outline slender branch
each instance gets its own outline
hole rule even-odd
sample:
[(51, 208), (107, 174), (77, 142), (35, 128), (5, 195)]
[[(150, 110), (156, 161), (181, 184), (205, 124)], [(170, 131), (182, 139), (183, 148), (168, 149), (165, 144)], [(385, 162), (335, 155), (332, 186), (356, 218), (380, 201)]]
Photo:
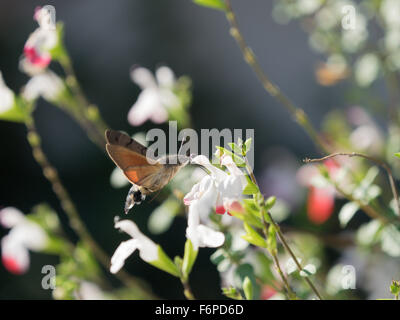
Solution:
[(304, 161), (305, 163), (320, 162), (334, 157), (341, 156), (356, 157), (360, 157), (368, 160), (376, 164), (384, 169), (387, 173), (391, 189), (395, 200), (396, 206), (396, 212), (400, 219), (400, 205), (398, 191), (396, 187), (395, 181), (391, 169), (385, 162), (368, 155), (363, 154), (354, 152), (349, 153), (345, 152), (337, 152), (321, 158), (315, 159), (310, 159), (306, 158)]
[[(287, 278), (281, 268), (279, 260), (277, 256), (277, 253), (273, 251), (269, 251), (273, 259), (276, 268), (286, 288), (288, 295), (289, 299), (292, 299), (296, 297), (296, 295), (291, 288)], [(263, 213), (262, 216), (262, 220), (264, 228), (263, 229), (264, 236), (267, 241), (268, 238), (268, 225), (265, 219), (265, 217)]]
[[(44, 176), (50, 183), (54, 192), (59, 200), (62, 208), (68, 217), (70, 226), (82, 240), (93, 252), (96, 257), (104, 267), (105, 269), (109, 269), (109, 263), (110, 259), (106, 253), (100, 248), (90, 234), (81, 220), (78, 212), (70, 196), (61, 181), (57, 171), (51, 164), (44, 153), (41, 146), (41, 139), (37, 131), (33, 117), (30, 117), (25, 123), (28, 131), (27, 136), (28, 141), (32, 148), (33, 156), (42, 169)], [(148, 290), (141, 285), (139, 281), (122, 271), (116, 275), (122, 282), (132, 288), (135, 288), (139, 290), (149, 298), (153, 297), (152, 294), (147, 292)]]
[(240, 31), (236, 17), (231, 5), (230, 0), (225, 0), (226, 8), (226, 17), (230, 24), (230, 32), (232, 36), (236, 41), (243, 55), (244, 59), (254, 72), (266, 91), (273, 97), (277, 99), (287, 110), (298, 124), (302, 127), (320, 149), (328, 153), (330, 147), (322, 140), (310, 121), (304, 110), (298, 107), (285, 95), (282, 92), (277, 85), (273, 83), (263, 70), (260, 65), (253, 51), (248, 46), (243, 36)]
[(192, 292), (191, 288), (187, 279), (180, 278), (184, 289), (184, 293), (185, 297), (189, 300), (195, 300), (195, 298)]
[[(333, 151), (331, 146), (324, 140), (320, 137), (317, 131), (312, 124), (304, 110), (298, 107), (280, 90), (278, 86), (273, 83), (261, 67), (253, 51), (248, 46), (242, 34), (241, 34), (235, 14), (232, 8), (230, 0), (224, 0), (226, 5), (226, 17), (231, 27), (230, 33), (237, 43), (247, 64), (251, 67), (254, 72), (266, 91), (273, 97), (277, 99), (287, 110), (291, 114), (294, 119), (305, 131), (318, 148), (323, 152), (327, 154), (331, 153)], [(369, 205), (363, 204), (361, 207), (367, 214), (372, 212), (377, 213), (378, 218), (381, 215)], [(346, 198), (350, 199), (346, 193), (341, 192)], [(379, 219), (383, 220), (384, 216)]]
[[(289, 254), (295, 262), (297, 267), (299, 271), (302, 271), (303, 269), (300, 263), (289, 246), (283, 234), (280, 229), (279, 225), (275, 222), (269, 212), (267, 213), (272, 224), (276, 230), (278, 234), (279, 238), (283, 245), (285, 249)], [(305, 276), (305, 280), (312, 290), (320, 300), (323, 300), (322, 296), (309, 278)], [(250, 176), (253, 183), (259, 188), (257, 181), (253, 172), (250, 166), (246, 157), (245, 156), (246, 168)], [(264, 233), (267, 238), (267, 225), (264, 212), (262, 212), (261, 215), (264, 228)], [(276, 264), (278, 271), (282, 272), (281, 276), (283, 276), (282, 270), (280, 270), (280, 266), (277, 257), (274, 257), (278, 263)], [(287, 283), (288, 292), (294, 294), (291, 290), (289, 285), (287, 279), (283, 280), (285, 284)]]
[(100, 113), (97, 107), (88, 101), (79, 84), (69, 56), (64, 48), (64, 54), (60, 57), (59, 61), (66, 75), (66, 82), (76, 99), (77, 107), (70, 110), (68, 105), (65, 109), (71, 113), (82, 127), (87, 131), (89, 136), (101, 149), (105, 148), (104, 132), (107, 128), (107, 126), (100, 116)]
[[(288, 244), (283, 234), (280, 229), (280, 228), (273, 219), (270, 213), (269, 212), (267, 213), (273, 225), (276, 229), (279, 237), (283, 245), (294, 261), (299, 271), (302, 271), (303, 269), (300, 263)], [(323, 299), (321, 295), (312, 282), (308, 277), (304, 277), (305, 280), (313, 291), (321, 301)]]

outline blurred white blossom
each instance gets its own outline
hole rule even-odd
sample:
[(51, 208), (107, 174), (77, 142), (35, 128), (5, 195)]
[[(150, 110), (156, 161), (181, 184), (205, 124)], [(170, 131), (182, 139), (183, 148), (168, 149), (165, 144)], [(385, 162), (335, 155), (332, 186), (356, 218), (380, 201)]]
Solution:
[(58, 43), (58, 37), (56, 29), (52, 27), (51, 19), (48, 10), (45, 8), (38, 8), (35, 13), (34, 19), (38, 22), (39, 26), (29, 37), (24, 46), (24, 57), (20, 64), (22, 70), (28, 74), (33, 75), (42, 72), (50, 63), (52, 58), (51, 51)]
[(26, 100), (31, 101), (35, 100), (40, 97), (40, 96), (49, 101), (53, 101), (57, 100), (60, 94), (65, 90), (65, 86), (61, 78), (53, 72), (49, 70), (41, 73), (33, 76), (28, 82), (23, 89), (22, 95)]
[(0, 224), (5, 227), (11, 229), (9, 233), (1, 239), (2, 259), (3, 264), (8, 271), (17, 274), (25, 273), (28, 269), (30, 264), (29, 250), (36, 251), (40, 251), (46, 248), (48, 242), (48, 238), (44, 230), (37, 224), (27, 219), (21, 211), (13, 207), (6, 207), (0, 211)]
[(172, 70), (166, 66), (162, 66), (155, 71), (155, 78), (149, 70), (143, 67), (136, 67), (131, 72), (131, 78), (142, 90), (137, 100), (128, 113), (128, 120), (131, 125), (138, 126), (149, 120), (153, 121), (155, 123), (161, 123), (168, 120), (168, 109), (177, 106), (180, 102), (174, 91), (176, 81), (175, 76)]
[(9, 88), (7, 86), (5, 83), (1, 72), (0, 73), (0, 113), (2, 113), (6, 112), (12, 108), (14, 104), (15, 100), (15, 96), (13, 91)]

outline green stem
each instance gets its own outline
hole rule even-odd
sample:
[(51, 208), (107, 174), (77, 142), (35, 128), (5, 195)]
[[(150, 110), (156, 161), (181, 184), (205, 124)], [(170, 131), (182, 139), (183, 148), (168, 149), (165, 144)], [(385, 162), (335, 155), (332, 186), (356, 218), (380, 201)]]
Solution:
[(181, 275), (180, 279), (184, 289), (184, 293), (185, 297), (189, 300), (195, 300), (195, 298), (192, 292), (191, 288), (189, 284), (188, 279), (187, 279), (182, 276)]
[[(289, 246), (283, 234), (280, 229), (279, 225), (275, 222), (269, 212), (267, 212), (270, 221), (276, 230), (278, 234), (279, 238), (283, 245), (285, 249), (289, 254), (295, 262), (297, 267), (299, 271), (302, 271), (303, 269), (297, 258)], [(259, 186), (256, 179), (254, 174), (250, 166), (246, 157), (245, 156), (246, 168), (250, 176), (253, 183), (257, 186), (259, 191)], [(312, 290), (320, 300), (324, 300), (323, 299), (319, 292), (312, 282), (307, 276), (304, 279)], [(268, 236), (268, 226), (265, 217), (264, 210), (261, 214), (264, 228), (263, 228), (266, 240)], [(287, 284), (289, 295), (292, 293), (294, 297), (295, 295), (290, 288), (289, 284), (286, 279), (282, 280)], [(283, 273), (280, 268), (279, 261), (276, 265), (279, 269), (283, 277)], [(274, 260), (278, 261), (277, 257), (274, 257)]]
[(97, 106), (89, 103), (80, 86), (73, 68), (71, 60), (66, 50), (63, 49), (64, 54), (58, 59), (66, 75), (66, 83), (73, 95), (75, 106), (68, 105), (64, 106), (65, 108), (87, 132), (89, 136), (101, 149), (105, 149), (105, 142), (104, 133), (108, 127), (101, 117), (100, 113)]
[[(226, 17), (231, 27), (230, 33), (237, 43), (247, 64), (251, 67), (254, 72), (266, 91), (273, 97), (277, 99), (287, 110), (298, 124), (302, 127), (314, 143), (323, 153), (328, 154), (333, 152), (332, 147), (324, 140), (320, 137), (304, 110), (298, 107), (281, 91), (277, 85), (273, 83), (261, 67), (253, 51), (248, 46), (242, 34), (241, 34), (235, 14), (232, 8), (230, 0), (224, 0), (226, 5)], [(380, 216), (382, 216), (371, 207), (368, 205), (363, 205), (362, 209), (365, 211), (364, 208), (370, 212), (375, 211)], [(351, 201), (347, 194), (343, 193), (346, 198)]]

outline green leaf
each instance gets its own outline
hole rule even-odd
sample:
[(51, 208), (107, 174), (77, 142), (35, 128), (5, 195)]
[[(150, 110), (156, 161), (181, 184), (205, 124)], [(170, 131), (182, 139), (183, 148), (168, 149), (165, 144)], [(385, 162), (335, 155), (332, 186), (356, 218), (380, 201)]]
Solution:
[(227, 297), (236, 300), (243, 300), (243, 298), (240, 293), (236, 288), (232, 287), (228, 287), (226, 288), (222, 288), (222, 293)]
[(398, 281), (393, 280), (390, 286), (390, 292), (397, 297), (400, 293), (400, 282)]
[(226, 10), (226, 6), (224, 2), (221, 0), (193, 0), (193, 2), (199, 5), (207, 7), (224, 11)]
[(18, 99), (16, 98), (12, 107), (4, 112), (0, 113), (0, 120), (2, 120), (14, 122), (18, 122), (22, 123), (26, 121), (29, 115), (29, 113), (20, 106), (18, 102)]
[(233, 143), (228, 143), (228, 144), (232, 151), (233, 151), (239, 155), (242, 155), (242, 149), (234, 143), (232, 142)]
[(268, 229), (268, 234), (267, 243), (267, 247), (270, 252), (277, 252), (276, 232), (276, 231), (275, 227), (271, 224), (270, 225)]
[(245, 279), (248, 278), (252, 284), (252, 288), (253, 294), (252, 292), (253, 299), (257, 299), (257, 296), (258, 298), (260, 292), (260, 288), (257, 282), (255, 272), (253, 266), (247, 263), (244, 263), (237, 267), (237, 268), (234, 273), (234, 283), (236, 283), (236, 286), (239, 287), (241, 286), (244, 291), (244, 289)]
[(396, 153), (394, 155), (399, 158), (400, 158), (400, 152)]
[(251, 181), (248, 181), (247, 185), (246, 186), (243, 191), (243, 194), (246, 195), (250, 195), (255, 194), (259, 192), (258, 186)]
[(179, 278), (180, 277), (180, 273), (178, 267), (174, 263), (166, 254), (161, 247), (161, 246), (158, 245), (158, 260), (153, 261), (149, 262), (149, 263), (157, 268), (166, 272), (174, 276)]
[(224, 154), (230, 155), (235, 163), (238, 167), (245, 167), (246, 164), (242, 157), (239, 156), (231, 152), (220, 146), (216, 146), (217, 149)]
[(252, 300), (253, 298), (253, 288), (252, 283), (249, 277), (246, 276), (243, 282), (243, 288), (245, 296), (247, 300)]
[(243, 238), (243, 239), (252, 244), (259, 247), (263, 247), (265, 248), (268, 246), (262, 236), (260, 236), (258, 232), (253, 229), (250, 225), (245, 222), (244, 225), (245, 230), (247, 234), (241, 237)]
[(244, 144), (244, 149), (245, 153), (249, 152), (251, 148), (252, 142), (252, 138), (250, 138), (246, 140)]
[(274, 196), (272, 196), (268, 198), (265, 202), (265, 208), (268, 212), (271, 208), (272, 209), (276, 202), (276, 197)]
[(197, 257), (198, 251), (193, 248), (193, 243), (188, 238), (185, 244), (184, 254), (182, 266), (182, 273), (186, 279), (189, 275), (195, 262)]

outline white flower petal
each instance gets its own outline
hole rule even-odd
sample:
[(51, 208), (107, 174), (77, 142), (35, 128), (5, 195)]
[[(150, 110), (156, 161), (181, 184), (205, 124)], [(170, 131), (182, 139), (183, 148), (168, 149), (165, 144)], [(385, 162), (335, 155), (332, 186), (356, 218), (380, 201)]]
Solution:
[(3, 263), (6, 268), (11, 272), (18, 274), (24, 273), (28, 270), (30, 263), (29, 253), (27, 249), (18, 241), (8, 235), (3, 237), (1, 241), (2, 257)]
[(209, 247), (214, 248), (223, 245), (225, 238), (224, 234), (222, 232), (216, 231), (204, 225), (199, 225), (196, 230), (199, 241), (199, 246), (202, 247)]
[(7, 228), (11, 228), (22, 222), (26, 219), (24, 215), (21, 211), (16, 208), (12, 207), (7, 207), (1, 210), (0, 211), (0, 224), (5, 227)]
[(157, 89), (146, 89), (141, 92), (137, 100), (130, 110), (128, 114), (128, 120), (130, 124), (134, 126), (138, 126), (142, 124), (146, 121), (150, 119), (156, 123), (160, 123), (166, 121), (168, 118), (168, 113), (162, 105), (159, 98)]
[(166, 87), (171, 88), (174, 86), (175, 82), (175, 76), (173, 72), (169, 67), (163, 66), (156, 70), (156, 77), (158, 84), (162, 87)]
[(140, 251), (140, 256), (144, 261), (149, 262), (153, 261), (158, 260), (158, 248), (156, 244), (150, 239), (141, 232), (135, 223), (129, 220), (122, 220), (115, 223), (115, 228), (118, 228), (130, 235), (133, 239), (137, 240), (137, 247)]
[(131, 239), (126, 241), (121, 242), (121, 243), (116, 250), (111, 258), (111, 263), (110, 272), (115, 274), (116, 273), (123, 267), (126, 259), (138, 248), (139, 240), (135, 239)]
[(15, 96), (12, 90), (7, 87), (3, 79), (2, 74), (0, 71), (0, 113), (3, 113), (7, 111), (13, 107), (14, 103), (14, 98)]
[(153, 75), (147, 68), (141, 67), (134, 67), (130, 73), (132, 81), (138, 85), (142, 90), (144, 90), (148, 88), (157, 88), (157, 85), (156, 80)]
[(86, 281), (82, 281), (80, 284), (79, 291), (78, 289), (77, 299), (86, 300), (106, 300), (107, 298), (104, 293), (98, 285), (92, 282)]
[(34, 76), (27, 82), (22, 94), (26, 100), (31, 101), (36, 99), (40, 96), (49, 101), (53, 101), (57, 99), (58, 96), (64, 88), (63, 81), (54, 73), (50, 71), (47, 71)]
[(48, 242), (48, 238), (44, 230), (37, 224), (33, 222), (27, 220), (19, 224), (12, 228), (8, 235), (10, 237), (16, 242), (18, 242), (25, 247), (33, 251), (39, 251), (44, 250)]

